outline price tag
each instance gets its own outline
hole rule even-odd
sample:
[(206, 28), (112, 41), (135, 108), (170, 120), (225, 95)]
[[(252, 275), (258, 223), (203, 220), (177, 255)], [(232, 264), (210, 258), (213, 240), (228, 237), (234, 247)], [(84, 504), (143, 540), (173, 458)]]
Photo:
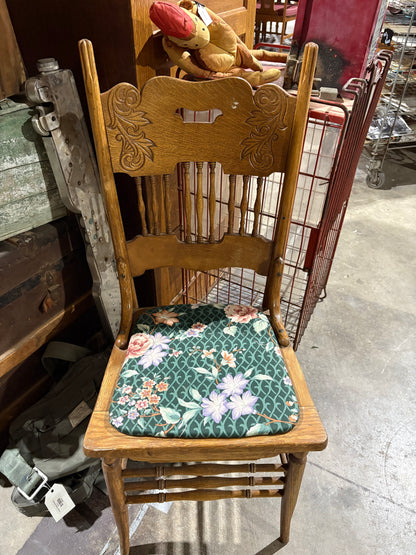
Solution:
[(47, 508), (56, 522), (60, 520), (73, 509), (75, 505), (64, 486), (61, 484), (54, 484), (47, 493), (45, 497), (45, 504)]
[(209, 15), (204, 5), (199, 3), (197, 3), (197, 11), (198, 15), (203, 22), (208, 26), (212, 23), (212, 19)]

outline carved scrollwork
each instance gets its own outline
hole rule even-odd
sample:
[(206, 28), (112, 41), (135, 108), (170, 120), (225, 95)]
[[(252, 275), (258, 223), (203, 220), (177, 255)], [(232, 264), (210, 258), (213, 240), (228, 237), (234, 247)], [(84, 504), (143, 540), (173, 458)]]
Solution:
[(115, 139), (122, 143), (120, 155), (120, 165), (124, 170), (129, 171), (138, 169), (142, 167), (146, 159), (153, 160), (153, 153), (152, 149), (155, 145), (153, 141), (147, 138), (142, 128), (150, 123), (150, 120), (145, 117), (146, 113), (139, 109), (140, 103), (140, 93), (134, 86), (127, 84), (120, 84), (112, 89), (108, 97), (108, 109), (109, 119), (108, 128), (115, 131)]
[(250, 116), (246, 121), (253, 129), (248, 137), (242, 141), (244, 147), (241, 153), (241, 159), (248, 158), (253, 168), (259, 171), (266, 172), (272, 168), (273, 164), (273, 143), (277, 141), (279, 136), (279, 132), (284, 131), (287, 127), (285, 122), (288, 106), (288, 98), (273, 86), (264, 86), (257, 91), (254, 96), (254, 102), (257, 108), (253, 109)]

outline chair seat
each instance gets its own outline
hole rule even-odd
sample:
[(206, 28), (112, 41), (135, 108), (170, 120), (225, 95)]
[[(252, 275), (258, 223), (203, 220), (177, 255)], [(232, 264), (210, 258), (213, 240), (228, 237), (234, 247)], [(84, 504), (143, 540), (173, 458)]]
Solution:
[[(286, 15), (287, 19), (289, 17), (296, 16), (298, 7), (297, 5), (291, 5), (293, 6), (288, 6), (286, 10)], [(273, 8), (276, 15), (278, 15), (282, 16), (284, 11), (284, 4), (275, 4)], [(261, 12), (261, 3), (257, 1), (256, 8), (257, 10)]]
[(275, 337), (266, 315), (251, 306), (210, 304), (206, 305), (176, 305), (153, 308), (140, 315), (133, 329), (126, 356), (113, 397), (110, 409), (110, 423), (122, 433), (134, 436), (197, 438), (228, 438), (286, 433), (292, 429), (298, 418), (298, 406), (295, 394)]

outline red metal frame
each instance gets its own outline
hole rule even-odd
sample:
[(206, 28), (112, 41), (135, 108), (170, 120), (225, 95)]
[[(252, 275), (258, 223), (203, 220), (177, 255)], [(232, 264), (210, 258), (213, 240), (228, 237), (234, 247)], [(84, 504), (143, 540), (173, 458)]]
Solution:
[[(364, 142), (388, 69), (391, 57), (389, 53), (381, 52), (369, 67), (365, 79), (352, 79), (346, 85), (345, 92), (354, 97), (350, 111), (343, 104), (314, 100), (309, 115), (307, 133), (305, 139), (300, 173), (285, 262), (285, 272), (281, 296), (282, 314), (286, 328), (295, 348), (299, 345), (302, 336), (318, 301), (324, 296), (358, 162)], [(183, 275), (183, 289), (173, 301), (186, 303), (207, 302), (241, 303), (259, 306), (266, 279), (252, 271), (233, 268), (226, 268), (197, 276), (186, 270)], [(260, 224), (268, 237), (272, 236), (279, 204), (282, 175), (275, 174), (265, 181), (260, 216)], [(217, 197), (220, 211), (217, 233), (219, 239), (227, 229), (221, 216), (227, 217), (227, 200), (224, 196), (224, 187), (221, 180)], [(255, 190), (255, 183), (249, 183), (252, 200)], [(208, 179), (204, 196), (208, 196)], [(253, 212), (253, 200), (248, 212)]]

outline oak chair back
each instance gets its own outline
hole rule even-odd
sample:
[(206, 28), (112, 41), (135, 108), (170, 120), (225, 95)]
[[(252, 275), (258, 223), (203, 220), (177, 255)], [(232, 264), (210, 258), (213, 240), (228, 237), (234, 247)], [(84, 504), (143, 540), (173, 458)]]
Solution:
[[(173, 266), (202, 271), (229, 266), (249, 268), (267, 277), (263, 309), (269, 310), (273, 327), (284, 345), (288, 340), (281, 323), (279, 302), (281, 277), (302, 148), (317, 48), (313, 45), (308, 46), (298, 96), (292, 96), (276, 85), (268, 84), (261, 87), (254, 93), (246, 81), (236, 78), (204, 82), (187, 82), (168, 77), (156, 77), (148, 81), (140, 93), (132, 84), (120, 83), (104, 93), (100, 92), (91, 42), (82, 40), (81, 47), (84, 76), (104, 195), (115, 248), (122, 295), (122, 319), (118, 343), (120, 347), (125, 346), (136, 306), (132, 278), (150, 269)], [(126, 244), (113, 173), (128, 173), (136, 181), (138, 210), (142, 233)], [(285, 176), (279, 214), (272, 239), (261, 237), (259, 214), (263, 179), (274, 172), (282, 172)], [(216, 178), (219, 165), (228, 176), (229, 186), (227, 234), (219, 240), (213, 236), (217, 217)], [(184, 185), (183, 204), (185, 223), (183, 240), (179, 240), (169, 218), (175, 195), (170, 185), (170, 175), (179, 170)], [(255, 183), (256, 191), (252, 219), (248, 230), (248, 186)], [(210, 123), (191, 120), (188, 110), (197, 115), (209, 110), (214, 114)], [(204, 219), (209, 219), (209, 233), (202, 235)], [(209, 182), (207, 195), (203, 194), (203, 181)], [(191, 196), (191, 181), (195, 179), (195, 194)]]

